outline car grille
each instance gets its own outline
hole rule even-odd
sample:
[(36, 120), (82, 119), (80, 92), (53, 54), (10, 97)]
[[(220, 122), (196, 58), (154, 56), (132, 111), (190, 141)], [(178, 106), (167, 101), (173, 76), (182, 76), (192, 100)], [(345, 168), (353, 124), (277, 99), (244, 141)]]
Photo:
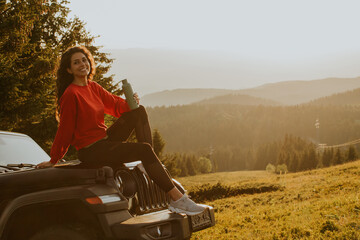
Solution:
[(131, 214), (138, 215), (158, 211), (163, 209), (167, 209), (170, 199), (167, 195), (155, 182), (150, 179), (150, 177), (137, 166), (129, 168), (123, 168), (118, 170), (115, 174), (115, 181), (120, 190), (123, 194), (129, 201), (129, 210)]
[(156, 211), (167, 208), (170, 201), (170, 199), (164, 191), (155, 183), (151, 180), (149, 176), (137, 168), (135, 168), (132, 172), (136, 183), (137, 189), (135, 196), (137, 200), (138, 204), (137, 214), (142, 214), (151, 212)]

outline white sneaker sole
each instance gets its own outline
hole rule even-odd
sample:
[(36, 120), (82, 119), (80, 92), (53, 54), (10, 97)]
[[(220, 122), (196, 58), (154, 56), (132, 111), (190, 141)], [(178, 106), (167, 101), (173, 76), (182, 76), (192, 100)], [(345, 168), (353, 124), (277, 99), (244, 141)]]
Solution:
[(205, 208), (201, 211), (197, 212), (193, 212), (182, 210), (184, 209), (175, 208), (171, 206), (168, 207), (168, 208), (171, 212), (178, 213), (183, 213), (187, 215), (193, 216), (201, 213), (205, 210), (206, 210)]

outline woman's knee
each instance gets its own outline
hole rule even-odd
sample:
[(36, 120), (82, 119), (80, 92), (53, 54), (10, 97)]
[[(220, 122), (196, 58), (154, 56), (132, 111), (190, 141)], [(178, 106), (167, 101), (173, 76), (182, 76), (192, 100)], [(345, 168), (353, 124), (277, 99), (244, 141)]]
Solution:
[(144, 106), (142, 105), (140, 105), (138, 109), (136, 109), (138, 113), (142, 118), (146, 118), (147, 119), (148, 117), (147, 112)]
[(130, 111), (130, 113), (135, 113), (139, 114), (140, 113), (144, 113), (145, 112), (146, 114), (146, 110), (144, 106), (143, 105), (139, 105), (139, 107)]
[(133, 121), (137, 121), (139, 120), (143, 122), (146, 121), (148, 121), (148, 116), (146, 110), (144, 106), (140, 105), (137, 109), (135, 109), (127, 113), (131, 116), (132, 116)]
[(144, 106), (143, 105), (139, 105), (139, 109), (138, 107), (139, 111), (141, 111), (146, 112), (146, 110)]

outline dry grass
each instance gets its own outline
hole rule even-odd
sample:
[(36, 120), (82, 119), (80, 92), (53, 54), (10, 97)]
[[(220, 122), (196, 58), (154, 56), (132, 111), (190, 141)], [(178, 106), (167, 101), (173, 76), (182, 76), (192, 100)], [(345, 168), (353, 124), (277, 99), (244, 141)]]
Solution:
[(199, 188), (199, 185), (206, 183), (215, 184), (219, 182), (232, 186), (237, 185), (277, 184), (283, 186), (284, 190), (253, 194), (247, 194), (205, 202), (215, 207), (216, 226), (194, 234), (192, 239), (294, 239), (331, 239), (356, 240), (360, 239), (360, 160), (342, 165), (328, 168), (280, 176), (262, 172), (232, 172), (211, 174), (179, 179), (191, 192), (191, 188)]

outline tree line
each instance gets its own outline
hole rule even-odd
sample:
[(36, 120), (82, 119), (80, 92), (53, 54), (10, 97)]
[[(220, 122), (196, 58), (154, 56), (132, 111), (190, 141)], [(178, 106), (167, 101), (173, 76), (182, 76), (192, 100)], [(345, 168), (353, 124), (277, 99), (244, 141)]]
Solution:
[(173, 176), (186, 176), (221, 171), (248, 170), (266, 170), (279, 173), (282, 172), (296, 172), (332, 166), (356, 160), (358, 157), (356, 147), (352, 145), (346, 148), (320, 148), (314, 143), (295, 136), (286, 134), (283, 139), (264, 144), (256, 148), (252, 148), (245, 151), (233, 148), (223, 149), (216, 150), (212, 153), (205, 155), (190, 153), (164, 153), (164, 148), (166, 144), (159, 131), (155, 129), (153, 138), (154, 140), (154, 148), (156, 153)]
[[(276, 163), (275, 160), (261, 162), (258, 156), (265, 156), (260, 159), (275, 159), (277, 155), (276, 148), (285, 136), (297, 136), (308, 144), (300, 144), (302, 148), (311, 148), (307, 145), (315, 145), (323, 142), (330, 146), (359, 139), (360, 133), (360, 106), (319, 106), (315, 105), (279, 106), (247, 106), (223, 104), (217, 105), (192, 105), (148, 108), (151, 125), (160, 131), (167, 144), (165, 152), (195, 153), (199, 156), (209, 156), (213, 167), (213, 171), (218, 171), (264, 169), (268, 163)], [(293, 171), (307, 168), (306, 163), (303, 167), (292, 162), (292, 166), (287, 166)], [(320, 120), (320, 129), (315, 127), (316, 119)], [(313, 157), (313, 151), (301, 157)], [(295, 161), (299, 161), (299, 155), (292, 157)]]
[(330, 96), (324, 97), (312, 101), (308, 104), (315, 105), (359, 105), (360, 103), (360, 88), (358, 88), (347, 92), (334, 94)]
[[(285, 106), (247, 106), (224, 104), (217, 105), (189, 105), (166, 107), (147, 108), (152, 126), (160, 131), (167, 143), (166, 151), (198, 152), (203, 151), (210, 151), (211, 148), (247, 148), (256, 147), (282, 138), (287, 134), (297, 136), (315, 143), (325, 143), (328, 145), (334, 145), (359, 139), (360, 133), (360, 105), (352, 106), (319, 106), (307, 105)], [(319, 119), (320, 127), (317, 131), (315, 125), (316, 119)]]
[[(296, 172), (332, 166), (353, 161), (358, 159), (358, 149), (354, 146), (350, 146), (346, 148), (333, 148), (319, 149), (316, 144), (298, 137), (290, 135), (285, 135), (283, 139), (265, 144), (257, 147), (244, 150), (233, 148), (220, 148), (209, 155), (193, 154), (181, 154), (177, 153), (165, 154), (166, 157), (162, 158), (163, 163), (170, 169), (173, 176), (185, 176), (211, 172), (245, 170), (267, 170), (273, 172)], [(199, 159), (206, 158), (208, 168), (207, 171), (199, 170)]]
[(318, 148), (318, 146), (313, 143), (291, 135), (286, 135), (283, 140), (269, 144), (264, 145), (259, 148), (257, 152), (255, 169), (268, 169), (271, 165), (276, 170), (280, 165), (283, 172), (296, 172), (332, 166), (356, 160), (358, 157), (355, 146), (350, 146), (347, 148)]

